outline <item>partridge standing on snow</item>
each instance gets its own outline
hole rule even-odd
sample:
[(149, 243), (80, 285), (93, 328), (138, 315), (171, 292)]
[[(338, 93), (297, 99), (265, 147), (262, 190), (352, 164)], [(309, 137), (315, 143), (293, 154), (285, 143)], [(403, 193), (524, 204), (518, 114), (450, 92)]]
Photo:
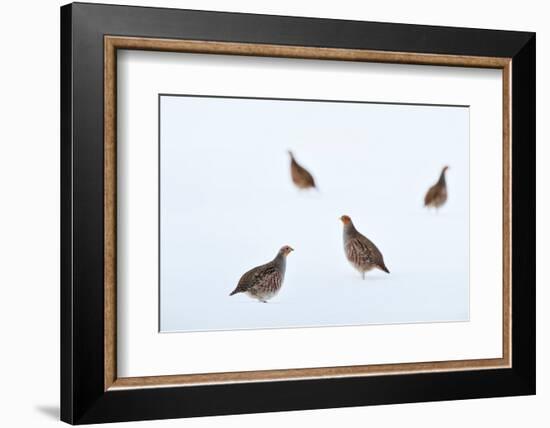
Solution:
[(280, 291), (284, 278), (286, 267), (286, 256), (294, 250), (289, 246), (283, 246), (273, 260), (268, 263), (254, 268), (245, 273), (239, 281), (237, 286), (234, 291), (230, 293), (230, 296), (239, 293), (245, 293), (249, 296), (265, 303)]
[(291, 160), (290, 165), (291, 177), (294, 184), (300, 189), (316, 188), (315, 182), (312, 175), (303, 167), (296, 161), (292, 152), (288, 150)]
[(424, 205), (427, 207), (433, 207), (437, 209), (443, 205), (444, 205), (447, 200), (447, 190), (445, 174), (449, 167), (445, 166), (442, 170), (439, 179), (436, 184), (430, 187), (424, 198)]
[(362, 278), (365, 279), (365, 273), (374, 268), (377, 268), (387, 273), (390, 273), (385, 265), (382, 254), (373, 242), (357, 231), (350, 217), (345, 214), (340, 218), (344, 226), (343, 233), (344, 250), (347, 258), (352, 265), (362, 274)]

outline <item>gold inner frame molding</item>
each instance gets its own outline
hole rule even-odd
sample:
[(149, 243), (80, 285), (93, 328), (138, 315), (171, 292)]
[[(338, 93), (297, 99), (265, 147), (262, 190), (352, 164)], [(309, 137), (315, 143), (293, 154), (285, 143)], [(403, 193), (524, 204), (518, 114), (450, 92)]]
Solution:
[[(511, 158), (511, 58), (505, 58), (376, 51), (364, 50), (205, 41), (177, 40), (133, 37), (105, 36), (104, 41), (104, 387), (105, 391), (113, 389), (173, 386), (188, 386), (210, 384), (291, 380), (321, 378), (355, 377), (412, 373), (505, 368), (511, 367), (511, 268), (511, 187), (512, 183)], [(502, 358), (391, 364), (345, 366), (234, 372), (121, 378), (117, 376), (116, 260), (117, 256), (116, 230), (117, 224), (116, 212), (117, 194), (116, 125), (117, 49), (251, 56), (349, 61), (468, 67), (501, 69), (503, 86), (503, 253), (503, 321), (502, 325), (503, 345)]]

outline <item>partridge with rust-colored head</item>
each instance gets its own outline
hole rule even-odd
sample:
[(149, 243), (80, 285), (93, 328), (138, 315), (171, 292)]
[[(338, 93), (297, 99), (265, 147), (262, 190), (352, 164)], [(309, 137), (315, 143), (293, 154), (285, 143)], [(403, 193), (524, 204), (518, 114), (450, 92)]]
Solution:
[(444, 205), (446, 203), (448, 195), (447, 191), (446, 178), (445, 174), (449, 167), (445, 166), (442, 170), (440, 176), (438, 180), (434, 185), (430, 187), (424, 198), (424, 205), (427, 207), (433, 207), (437, 209)]
[(288, 151), (290, 158), (290, 166), (291, 178), (294, 184), (300, 189), (316, 188), (316, 185), (313, 176), (303, 167), (296, 161), (292, 152)]
[(348, 260), (361, 274), (363, 279), (365, 279), (365, 273), (375, 268), (379, 269), (387, 273), (390, 273), (384, 262), (382, 254), (375, 244), (357, 230), (349, 216), (345, 215), (339, 217), (343, 224), (343, 235), (344, 251)]
[(280, 290), (282, 286), (286, 269), (286, 258), (289, 253), (295, 250), (287, 245), (281, 248), (273, 260), (263, 265), (254, 268), (245, 273), (239, 281), (237, 286), (234, 291), (230, 293), (230, 296), (239, 293), (243, 293), (264, 303), (275, 296)]

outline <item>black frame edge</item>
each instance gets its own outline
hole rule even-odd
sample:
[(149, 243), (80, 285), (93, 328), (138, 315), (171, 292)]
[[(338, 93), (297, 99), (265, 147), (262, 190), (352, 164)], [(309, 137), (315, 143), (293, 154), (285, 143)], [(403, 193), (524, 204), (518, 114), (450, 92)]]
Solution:
[[(171, 8), (77, 2), (72, 4), (77, 13), (102, 26), (109, 27), (106, 23), (100, 22), (102, 17), (109, 17), (114, 23), (114, 18), (119, 17), (122, 21), (117, 31), (107, 31), (112, 35), (161, 38), (181, 38), (180, 34), (185, 31), (187, 40), (226, 41), (248, 43), (263, 43), (259, 39), (280, 25), (270, 44), (367, 49), (386, 51), (395, 51), (396, 44), (401, 46), (400, 52), (425, 53), (436, 51), (441, 54), (505, 57), (512, 57), (520, 51), (533, 33), (522, 31), (495, 30), (476, 28), (452, 27), (418, 24), (395, 23), (289, 16)], [(164, 22), (161, 36), (155, 28), (157, 20)], [(217, 30), (213, 31), (201, 25), (208, 20)], [(140, 30), (130, 29), (139, 22)], [(144, 14), (151, 15), (151, 20), (144, 19)], [(428, 31), (432, 36), (426, 38)], [(218, 34), (213, 38), (212, 33)], [(186, 27), (183, 31), (181, 25)]]
[(536, 33), (531, 33), (529, 38), (512, 60), (512, 233), (512, 356), (513, 368), (521, 378), (527, 393), (536, 394)]
[(60, 419), (65, 422), (75, 423), (73, 411), (74, 401), (73, 380), (73, 332), (72, 327), (73, 323), (72, 254), (72, 124), (72, 64), (73, 60), (72, 49), (72, 5), (61, 6), (60, 13), (60, 132), (61, 137), (60, 156), (60, 164), (61, 168), (60, 177), (60, 229), (61, 233), (60, 246), (60, 277), (61, 281), (60, 304), (60, 375)]

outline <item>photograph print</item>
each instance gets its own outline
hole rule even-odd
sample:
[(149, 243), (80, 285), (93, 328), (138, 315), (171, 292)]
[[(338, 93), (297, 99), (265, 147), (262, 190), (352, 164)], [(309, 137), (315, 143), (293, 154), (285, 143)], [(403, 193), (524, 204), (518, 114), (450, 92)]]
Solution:
[(160, 333), (180, 332), (342, 326), (381, 324), (454, 322), (469, 321), (469, 106), (209, 96), (178, 94), (159, 94), (159, 253)]

